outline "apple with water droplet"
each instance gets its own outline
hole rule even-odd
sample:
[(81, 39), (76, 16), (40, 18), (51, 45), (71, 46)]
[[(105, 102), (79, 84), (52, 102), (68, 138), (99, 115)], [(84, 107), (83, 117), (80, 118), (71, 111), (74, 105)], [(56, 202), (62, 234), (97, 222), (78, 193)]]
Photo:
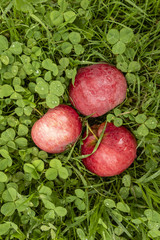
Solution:
[(34, 142), (40, 149), (49, 153), (60, 153), (66, 150), (68, 146), (73, 145), (78, 139), (80, 135), (82, 130), (82, 126), (80, 118), (76, 111), (71, 107), (67, 105), (63, 104), (62, 104), (52, 109), (49, 109), (48, 112), (37, 121), (34, 124), (31, 130), (31, 136)]
[(117, 68), (106, 63), (100, 63), (81, 68), (79, 70), (76, 75), (74, 85), (71, 83), (69, 93), (70, 100), (73, 105), (78, 111), (84, 115), (91, 115), (91, 117), (97, 117), (102, 115), (114, 108), (118, 105), (123, 102), (126, 97), (127, 84), (124, 75)]
[(86, 168), (93, 173), (99, 176), (105, 177), (117, 175), (121, 173), (125, 170), (132, 164), (136, 157), (136, 152), (137, 146), (136, 139), (128, 129), (123, 126), (117, 127), (112, 123), (107, 123), (106, 129), (105, 129), (103, 137), (96, 151), (92, 154), (98, 139), (100, 136), (105, 125), (105, 122), (100, 125), (95, 125), (91, 128), (93, 132), (89, 132), (88, 137), (85, 131), (83, 138), (84, 138), (81, 150), (82, 155), (86, 155), (91, 154), (91, 155), (83, 159), (83, 162)]

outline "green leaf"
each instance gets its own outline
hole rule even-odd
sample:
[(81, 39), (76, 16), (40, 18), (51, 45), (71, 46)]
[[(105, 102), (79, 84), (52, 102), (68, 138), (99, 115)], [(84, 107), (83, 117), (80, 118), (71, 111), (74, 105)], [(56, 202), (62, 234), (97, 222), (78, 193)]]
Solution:
[(76, 18), (76, 14), (72, 11), (68, 11), (64, 13), (64, 18), (67, 23), (73, 23), (74, 22)]
[(12, 53), (16, 55), (20, 55), (22, 52), (22, 44), (21, 43), (16, 41), (17, 42), (13, 42), (9, 49), (11, 52)]
[(39, 158), (43, 160), (46, 160), (48, 158), (48, 154), (44, 151), (39, 151), (38, 155), (38, 159)]
[(160, 215), (157, 211), (150, 209), (148, 209), (144, 211), (144, 213), (148, 220), (160, 223)]
[[(41, 198), (43, 199), (42, 200), (45, 206), (45, 208), (55, 210), (55, 205), (50, 201), (46, 199)], [(46, 197), (46, 195), (41, 195), (44, 196)]]
[(84, 48), (81, 44), (75, 44), (74, 46), (74, 50), (77, 55), (79, 55), (83, 54), (85, 49)]
[(45, 174), (45, 177), (49, 180), (55, 180), (56, 179), (58, 174), (57, 170), (53, 168), (49, 168), (49, 170), (48, 168)]
[[(0, 194), (2, 194), (5, 188), (5, 184), (1, 181), (3, 181), (3, 175), (1, 180), (1, 175), (0, 177)], [(0, 171), (0, 173), (1, 173), (1, 172)]]
[(81, 199), (77, 198), (75, 201), (75, 204), (77, 208), (81, 211), (85, 210), (86, 207), (85, 204)]
[(34, 9), (32, 5), (32, 4), (25, 0), (15, 0), (15, 6), (17, 10), (24, 12), (32, 12)]
[(9, 57), (6, 55), (1, 55), (0, 60), (1, 60), (3, 64), (8, 65), (9, 63)]
[(157, 229), (153, 229), (149, 231), (148, 232), (148, 236), (152, 239), (154, 239), (160, 237), (160, 231)]
[[(32, 47), (32, 51), (37, 57), (41, 55), (41, 51), (42, 52), (40, 47), (34, 46)], [(40, 66), (40, 65), (38, 62), (36, 67), (34, 64), (34, 62), (32, 63), (37, 70)]]
[(18, 211), (19, 212), (24, 212), (25, 211), (28, 206), (29, 208), (29, 204), (30, 204), (27, 198), (25, 197), (21, 197), (16, 201), (15, 202), (16, 208)]
[(127, 73), (126, 76), (127, 81), (132, 84), (134, 84), (136, 81), (136, 76), (135, 75), (131, 73)]
[(51, 81), (52, 78), (51, 71), (47, 71), (44, 76), (44, 79), (47, 81)]
[(52, 94), (48, 94), (46, 98), (46, 103), (49, 108), (53, 108), (59, 105), (60, 102), (58, 97), (56, 95)]
[(42, 62), (42, 66), (43, 68), (53, 72), (53, 74), (55, 77), (58, 73), (58, 68), (56, 64), (54, 63), (53, 62), (51, 59), (48, 58), (46, 59)]
[[(0, 154), (5, 158), (9, 160), (11, 160), (11, 158), (7, 150), (3, 149), (0, 149)], [(6, 131), (7, 131), (7, 130), (6, 129)]]
[(112, 114), (108, 114), (107, 117), (107, 122), (112, 122), (110, 121), (114, 120), (115, 116)]
[(55, 219), (55, 211), (54, 210), (50, 210), (49, 212), (44, 215), (44, 219), (48, 220), (52, 220)]
[(56, 207), (55, 210), (56, 214), (60, 217), (64, 217), (67, 213), (67, 210), (65, 208), (61, 207)]
[(4, 84), (1, 88), (1, 93), (3, 97), (8, 97), (14, 92), (13, 88), (9, 85), (8, 84)]
[(18, 116), (22, 116), (23, 114), (23, 108), (19, 107), (17, 107), (16, 109), (15, 107), (15, 112)]
[(1, 159), (0, 162), (0, 170), (5, 170), (8, 166), (9, 164), (10, 166), (9, 161), (8, 159)]
[(24, 64), (23, 68), (26, 74), (29, 75), (33, 74), (34, 70), (32, 64), (30, 63), (26, 63), (28, 64)]
[(69, 54), (71, 52), (72, 48), (72, 44), (68, 42), (65, 42), (61, 44), (61, 49), (64, 54)]
[[(138, 198), (142, 198), (143, 197), (143, 193), (140, 187), (139, 187), (135, 185), (133, 185), (131, 189), (131, 192), (134, 197)], [(153, 166), (153, 165), (152, 164), (152, 166)]]
[(125, 52), (126, 48), (125, 44), (123, 42), (119, 41), (114, 45), (113, 44), (112, 50), (113, 54), (121, 54)]
[(127, 43), (131, 42), (132, 38), (134, 37), (133, 30), (130, 28), (122, 28), (120, 31), (120, 41), (125, 42), (123, 43)]
[(129, 175), (124, 175), (122, 179), (122, 183), (123, 183), (125, 187), (130, 187), (131, 183), (131, 176)]
[(25, 162), (23, 169), (24, 167), (24, 171), (28, 173), (33, 173), (31, 172), (35, 171), (35, 168), (32, 164), (26, 163)]
[(141, 69), (141, 65), (136, 61), (132, 61), (131, 63), (130, 61), (128, 68), (128, 72), (136, 72), (140, 70)]
[(66, 197), (66, 202), (69, 203), (70, 203), (76, 200), (78, 198), (75, 196), (71, 196), (73, 195)]
[(0, 171), (0, 182), (7, 182), (8, 180), (8, 178), (6, 174)]
[(76, 189), (75, 192), (75, 193), (77, 197), (82, 199), (85, 198), (85, 192), (84, 191), (80, 189)]
[(83, 230), (79, 228), (76, 229), (77, 233), (77, 234), (80, 239), (80, 240), (84, 240), (87, 239), (87, 238)]
[(69, 63), (69, 59), (65, 57), (64, 57), (60, 59), (59, 62), (61, 66), (65, 69), (67, 66), (68, 68)]
[(136, 122), (140, 124), (145, 122), (147, 118), (145, 114), (140, 114), (135, 117)]
[(42, 172), (44, 169), (44, 162), (42, 160), (38, 159), (33, 161), (32, 162), (32, 163), (38, 172)]
[(24, 136), (28, 134), (28, 127), (22, 124), (19, 124), (18, 129), (18, 135), (20, 136)]
[(23, 63), (23, 64), (27, 64), (31, 62), (31, 58), (29, 56), (25, 55), (21, 55), (21, 57), (20, 57)]
[(58, 4), (60, 7), (61, 12), (64, 12), (66, 9), (68, 5), (68, 3), (64, 0), (58, 0)]
[(122, 227), (120, 226), (119, 226), (114, 229), (114, 233), (118, 236), (122, 235), (122, 234), (124, 231)]
[(120, 37), (119, 31), (116, 29), (111, 29), (110, 31), (109, 29), (107, 36), (107, 40), (110, 44), (114, 44), (118, 42)]
[(25, 106), (24, 109), (24, 113), (26, 116), (30, 116), (32, 112), (32, 110), (33, 110), (31, 106)]
[(52, 81), (49, 87), (50, 91), (50, 93), (55, 95), (58, 96), (62, 96), (64, 92), (64, 88), (61, 82), (59, 81)]
[(50, 166), (51, 167), (57, 169), (57, 170), (61, 168), (62, 166), (62, 164), (60, 160), (58, 159), (52, 159), (49, 164)]
[(14, 140), (16, 134), (14, 129), (13, 128), (9, 128), (1, 134), (1, 137), (6, 141)]
[(69, 175), (67, 169), (64, 167), (62, 167), (58, 169), (58, 173), (61, 178), (63, 179), (67, 179)]
[(0, 35), (0, 52), (8, 49), (8, 41), (6, 37), (2, 35)]
[(54, 10), (54, 12), (53, 10), (50, 14), (50, 18), (53, 25), (58, 26), (62, 24), (63, 22), (63, 13), (59, 11)]
[(11, 79), (15, 76), (10, 72), (5, 72), (3, 76), (5, 80), (6, 79)]
[(121, 110), (117, 108), (115, 108), (114, 111), (115, 116), (119, 116), (121, 114)]
[(50, 230), (50, 227), (46, 226), (47, 225), (42, 225), (41, 228), (42, 231), (46, 231)]
[(127, 72), (128, 70), (128, 66), (127, 62), (118, 62), (117, 64), (117, 68), (121, 70), (123, 72)]
[(148, 129), (145, 125), (146, 124), (142, 124), (138, 127), (137, 132), (140, 136), (147, 136), (149, 134), (149, 130)]
[(13, 149), (16, 150), (16, 146), (14, 142), (15, 141), (8, 141), (7, 145), (8, 147)]
[(24, 167), (24, 170), (26, 173), (30, 173), (33, 178), (35, 179), (39, 179), (39, 175), (36, 170), (34, 166), (33, 165), (29, 163), (25, 163), (23, 169)]
[[(77, 72), (76, 68), (69, 70), (68, 69), (66, 70), (66, 74), (68, 78), (71, 78), (72, 79), (72, 83), (74, 85), (74, 82), (75, 82), (75, 76), (76, 76)], [(67, 70), (68, 70), (68, 71)]]
[(118, 209), (123, 212), (128, 213), (130, 212), (130, 209), (128, 205), (124, 203), (120, 202), (118, 202), (117, 205), (117, 209)]
[(8, 222), (6, 223), (4, 223), (0, 224), (0, 236), (6, 234), (10, 228), (10, 223)]
[(15, 205), (14, 202), (9, 202), (4, 204), (3, 204), (1, 208), (1, 213), (6, 216), (11, 216), (14, 212), (16, 208), (15, 209)]
[(115, 202), (111, 199), (105, 199), (104, 201), (104, 205), (109, 208), (115, 208), (116, 207)]
[(123, 199), (127, 199), (129, 195), (129, 188), (127, 187), (121, 187), (119, 193)]
[(4, 201), (15, 201), (17, 196), (17, 191), (13, 188), (11, 187), (9, 188), (3, 192), (2, 197)]
[(72, 44), (77, 44), (81, 41), (81, 37), (80, 33), (76, 32), (71, 32), (69, 35), (69, 40), (70, 40)]
[(15, 85), (14, 87), (16, 92), (25, 92), (25, 89), (23, 87), (19, 85)]
[(136, 53), (134, 49), (132, 48), (126, 48), (125, 53), (126, 57), (132, 61), (133, 61)]
[(150, 129), (155, 129), (157, 126), (158, 121), (157, 120), (155, 117), (149, 117), (145, 123), (146, 126)]
[(20, 137), (16, 139), (15, 142), (20, 148), (22, 148), (27, 147), (28, 143), (27, 139), (22, 137)]
[(40, 81), (39, 80), (35, 88), (35, 91), (40, 94), (48, 94), (48, 90), (49, 86), (48, 83), (43, 80)]
[(38, 190), (40, 194), (44, 194), (50, 196), (52, 193), (52, 191), (49, 187), (45, 186), (40, 186), (38, 189)]
[(13, 75), (14, 75), (14, 77), (17, 75), (18, 71), (18, 66), (12, 66), (11, 70)]
[(123, 123), (123, 120), (120, 118), (116, 117), (115, 119), (114, 117), (114, 124), (116, 127), (120, 127)]
[(87, 0), (82, 0), (80, 4), (83, 9), (86, 10), (87, 9), (89, 5), (89, 1)]

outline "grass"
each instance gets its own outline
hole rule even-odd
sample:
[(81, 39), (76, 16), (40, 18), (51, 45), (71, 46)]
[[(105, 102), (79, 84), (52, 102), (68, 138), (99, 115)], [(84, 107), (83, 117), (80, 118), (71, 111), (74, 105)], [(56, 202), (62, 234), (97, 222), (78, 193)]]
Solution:
[[(107, 240), (141, 240), (160, 239), (160, 170), (159, 166), (160, 148), (160, 92), (160, 63), (159, 59), (160, 49), (159, 31), (160, 27), (160, 1), (154, 0), (138, 1), (126, 0), (120, 1), (88, 0), (64, 1), (39, 0), (29, 1), (12, 1), (2, 0), (0, 4), (0, 21), (1, 25), (0, 36), (0, 129), (1, 133), (0, 144), (0, 192), (1, 196), (0, 221), (0, 239), (45, 239), (66, 240), (70, 239)], [(102, 178), (90, 173), (82, 164), (80, 151), (82, 142), (82, 138), (71, 148), (61, 154), (48, 154), (35, 147), (31, 139), (30, 132), (33, 123), (51, 107), (54, 107), (50, 93), (57, 99), (57, 95), (49, 84), (55, 80), (60, 81), (62, 94), (59, 91), (58, 102), (70, 105), (68, 98), (68, 84), (74, 80), (76, 72), (80, 67), (99, 62), (105, 61), (120, 68), (126, 77), (128, 86), (127, 97), (125, 101), (115, 109), (97, 119), (88, 119), (81, 115), (84, 128), (87, 120), (90, 125), (108, 120), (127, 127), (136, 137), (138, 143), (137, 158), (127, 170), (118, 176)], [(127, 26), (132, 36), (125, 45), (127, 50), (122, 52), (116, 45), (109, 41), (109, 33), (112, 29), (120, 31)], [(58, 159), (65, 169), (65, 173), (50, 180), (46, 173), (49, 168), (51, 159)], [(52, 11), (56, 11), (58, 18), (50, 17)], [(43, 95), (40, 90), (41, 86), (48, 90)], [(37, 77), (43, 78), (38, 88)], [(71, 37), (74, 32), (79, 33), (78, 38)], [(15, 49), (9, 47), (17, 41)], [(46, 67), (45, 63), (46, 59), (51, 60)], [(115, 40), (122, 42), (122, 38)]]

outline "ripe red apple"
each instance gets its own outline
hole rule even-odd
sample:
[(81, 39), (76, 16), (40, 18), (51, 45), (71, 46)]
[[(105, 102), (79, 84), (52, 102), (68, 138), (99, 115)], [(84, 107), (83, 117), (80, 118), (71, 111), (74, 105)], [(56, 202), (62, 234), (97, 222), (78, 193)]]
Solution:
[[(86, 168), (92, 172), (100, 176), (104, 177), (117, 175), (121, 173), (130, 166), (136, 157), (136, 150), (137, 144), (135, 138), (128, 129), (122, 126), (117, 128), (113, 123), (107, 123), (107, 124), (102, 140), (95, 153), (83, 159), (83, 162)], [(90, 132), (87, 137), (85, 132), (84, 136), (85, 140), (84, 138), (83, 144), (81, 150), (82, 155), (86, 155), (92, 153), (97, 141), (96, 137), (99, 138), (104, 127), (105, 123), (100, 124), (102, 125), (94, 125), (92, 128), (94, 135)]]
[(76, 142), (80, 135), (81, 134), (82, 126), (79, 115), (77, 113), (72, 107), (65, 105), (62, 104), (52, 109), (49, 109), (47, 113), (40, 119), (36, 121), (32, 128), (31, 133), (32, 138), (35, 144), (41, 149), (49, 153), (59, 153), (65, 151), (68, 145), (73, 144)]
[(123, 102), (126, 97), (127, 84), (125, 78), (121, 72), (115, 67), (104, 63), (100, 63), (102, 64), (97, 64), (81, 68), (78, 72), (76, 76), (74, 86), (71, 83), (69, 93), (70, 100), (73, 105), (77, 110), (84, 115), (92, 115), (92, 117), (96, 117), (100, 116), (104, 114), (118, 105)]

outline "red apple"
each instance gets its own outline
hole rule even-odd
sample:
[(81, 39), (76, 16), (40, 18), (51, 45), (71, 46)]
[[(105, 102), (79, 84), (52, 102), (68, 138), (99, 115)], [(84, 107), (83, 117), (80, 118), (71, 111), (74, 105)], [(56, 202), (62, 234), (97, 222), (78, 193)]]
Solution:
[[(135, 138), (129, 130), (122, 126), (117, 128), (113, 123), (107, 123), (107, 124), (102, 140), (95, 153), (83, 159), (83, 162), (86, 168), (92, 172), (100, 176), (104, 177), (117, 175), (121, 173), (130, 166), (136, 157), (136, 152), (137, 144)], [(97, 141), (96, 137), (99, 138), (104, 127), (105, 123), (100, 124), (102, 125), (94, 125), (92, 129), (94, 133), (94, 135), (90, 132), (87, 137), (85, 132), (84, 136), (84, 140), (81, 150), (82, 155), (86, 155), (92, 153)]]
[(126, 97), (127, 84), (125, 78), (121, 72), (115, 67), (104, 63), (100, 63), (102, 64), (97, 64), (81, 68), (78, 72), (76, 76), (74, 85), (71, 84), (69, 94), (70, 100), (73, 105), (77, 110), (84, 115), (92, 115), (92, 117), (96, 117), (100, 116), (104, 114), (118, 105), (123, 102)]
[(80, 135), (81, 134), (82, 126), (79, 115), (77, 113), (72, 107), (65, 105), (60, 105), (52, 109), (49, 109), (47, 113), (40, 119), (36, 121), (32, 128), (31, 133), (32, 138), (35, 144), (41, 149), (49, 153), (58, 153), (62, 152), (66, 150), (68, 145), (73, 144), (76, 142)]

